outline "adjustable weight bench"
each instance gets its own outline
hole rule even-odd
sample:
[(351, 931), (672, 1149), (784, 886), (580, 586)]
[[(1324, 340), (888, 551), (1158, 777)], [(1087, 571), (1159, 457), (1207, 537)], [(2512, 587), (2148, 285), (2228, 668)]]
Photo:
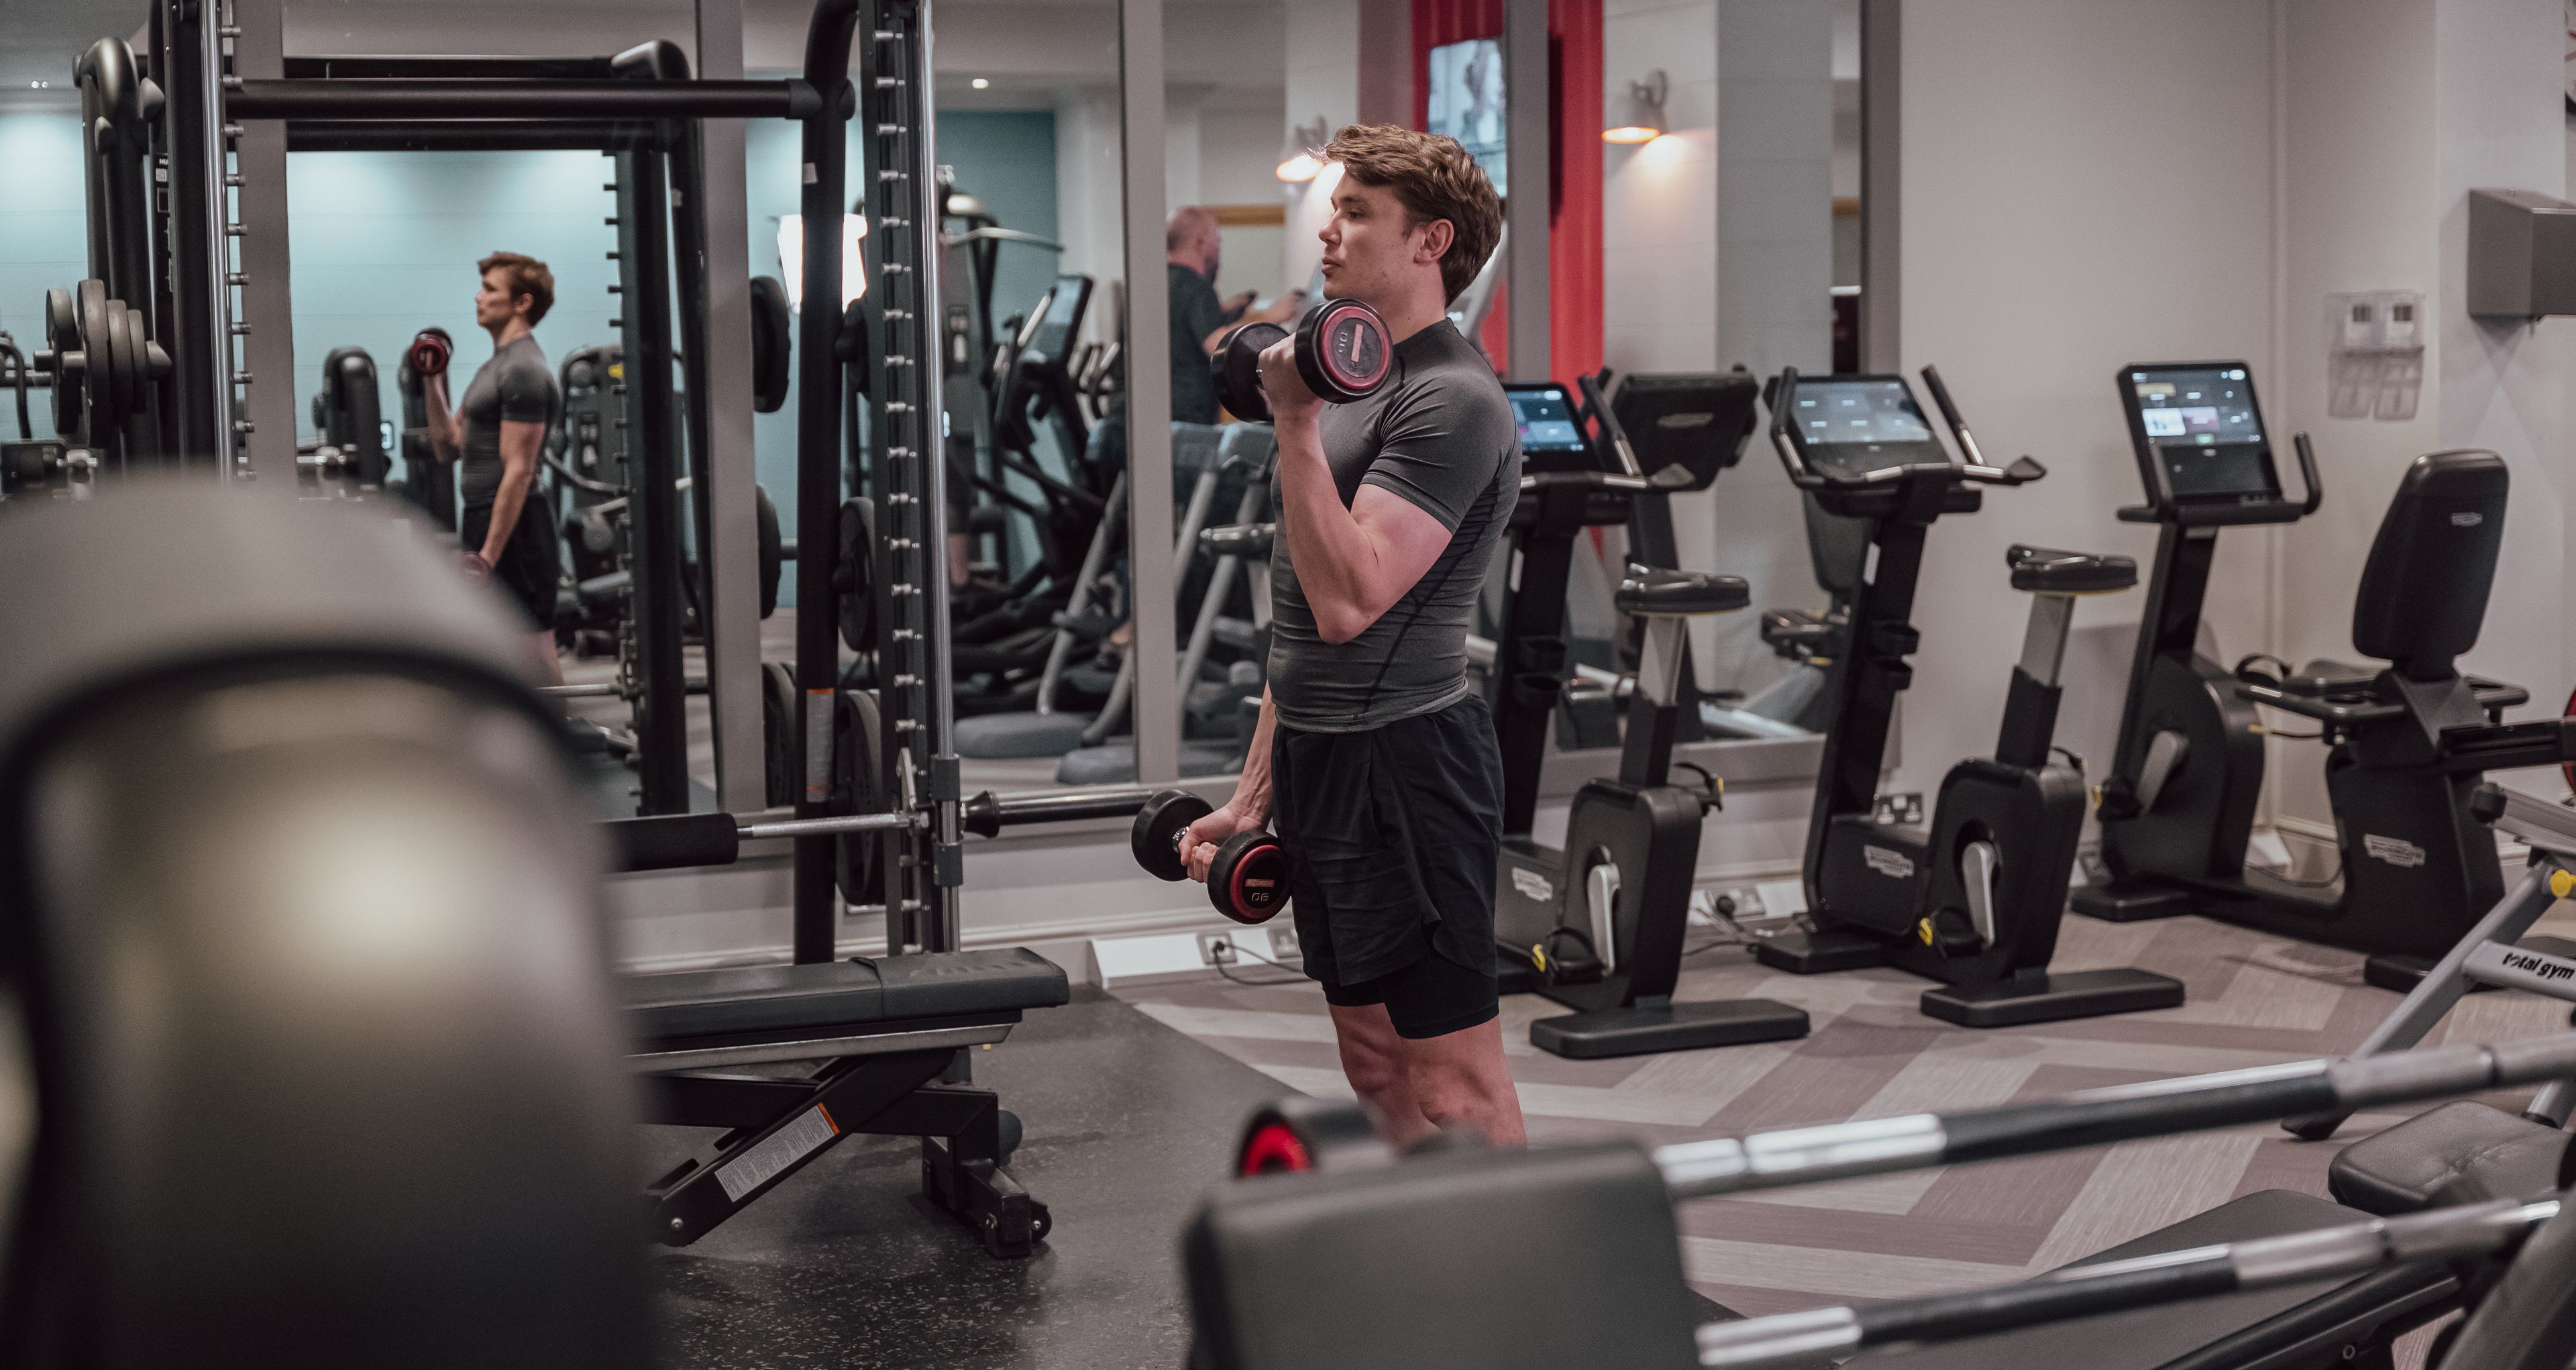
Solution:
[[(670, 1246), (690, 1245), (853, 1132), (921, 1137), (924, 1193), (975, 1230), (993, 1256), (1026, 1256), (1049, 1229), (1050, 1213), (1003, 1169), (1019, 1139), (1018, 1122), (991, 1091), (941, 1082), (961, 1048), (1001, 1042), (1028, 1009), (1064, 1005), (1070, 994), (1064, 971), (1032, 951), (1016, 947), (628, 977), (621, 988), (647, 1100), (645, 1122), (726, 1129), (711, 1159), (692, 1158), (647, 1186), (645, 1201), (648, 1237)], [(805, 1075), (728, 1074), (725, 1067), (821, 1061)]]

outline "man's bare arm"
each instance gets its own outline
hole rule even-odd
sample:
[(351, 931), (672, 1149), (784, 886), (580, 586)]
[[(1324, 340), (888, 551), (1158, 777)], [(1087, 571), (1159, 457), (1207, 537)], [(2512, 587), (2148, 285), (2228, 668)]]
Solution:
[(1267, 823), (1273, 810), (1273, 779), (1270, 765), (1276, 713), (1272, 697), (1265, 686), (1257, 723), (1233, 795), (1225, 807), (1195, 822), (1189, 830), (1190, 844), (1186, 860), (1191, 878), (1205, 883), (1220, 845), (1236, 832), (1261, 827)]
[(449, 400), (446, 376), (442, 373), (427, 378), (424, 383), (425, 427), (435, 458), (444, 464), (457, 461), (461, 454), (461, 442), (457, 417)]
[(491, 524), (481, 554), (485, 562), (496, 567), (533, 488), (546, 424), (539, 422), (504, 420), (500, 426), (500, 454), (504, 469), (494, 499)]
[(1378, 486), (1363, 484), (1349, 507), (1342, 504), (1314, 422), (1310, 417), (1277, 425), (1278, 470), (1283, 524), (1299, 585), (1315, 617), (1318, 634), (1331, 643), (1354, 640), (1419, 582), (1449, 545), (1453, 533), (1435, 517), (1404, 498)]

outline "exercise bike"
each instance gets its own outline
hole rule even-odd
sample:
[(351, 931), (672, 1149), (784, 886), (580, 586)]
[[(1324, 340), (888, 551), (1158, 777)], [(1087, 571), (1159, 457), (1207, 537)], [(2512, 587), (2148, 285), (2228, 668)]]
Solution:
[[(2385, 669), (2322, 660), (2275, 673), (2249, 658), (2232, 673), (2194, 650), (2217, 534), (2224, 526), (2295, 521), (2322, 502), (2313, 452), (2303, 433), (2294, 443), (2307, 494), (2297, 505), (2284, 498), (2248, 369), (2240, 362), (2131, 365), (2118, 374), (2148, 504), (2119, 511), (2123, 520), (2161, 524), (2155, 571), (2127, 693), (2117, 755), (2100, 801), (2101, 851), (2114, 879), (2076, 894), (2076, 911), (2118, 923), (2191, 912), (2281, 935), (2372, 954), (2371, 982), (2405, 989), (2504, 895), (2492, 837), (2471, 810), (2485, 771), (2562, 761), (2557, 721), (2502, 726), (2501, 712), (2529, 698), (2521, 687), (2459, 673), (2453, 662), (2477, 640), (2499, 553), (2509, 477), (2495, 453), (2462, 449), (2420, 456), (2406, 472), (2378, 531), (2356, 593), (2352, 639), (2359, 654), (2389, 663)], [(2328, 747), (2327, 785), (2338, 834), (2340, 876), (2324, 885), (2294, 881), (2244, 864), (2265, 758), (2258, 703), (2315, 720)]]
[[(1633, 566), (1614, 595), (1619, 608), (1646, 623), (1641, 661), (1630, 696), (1618, 778), (1588, 782), (1573, 799), (1562, 849), (1532, 839), (1539, 775), (1566, 666), (1565, 597), (1574, 541), (1587, 526), (1626, 522), (1632, 497), (1651, 488), (1611, 410), (1587, 380), (1588, 402), (1579, 415), (1563, 386), (1506, 385), (1522, 432), (1525, 473), (1513, 517), (1519, 580), (1496, 653), (1492, 692), (1505, 786), (1495, 929), (1506, 992), (1534, 991), (1578, 1011), (1532, 1023), (1531, 1043), (1560, 1056), (1589, 1059), (1803, 1037), (1810, 1023), (1800, 1009), (1768, 1000), (1674, 1004), (1703, 819), (1720, 802), (1718, 783), (1684, 787), (1671, 783), (1672, 751), (1685, 711), (1686, 617), (1745, 607), (1750, 591), (1741, 578)], [(1610, 470), (1582, 426), (1587, 414), (1598, 426)], [(1737, 433), (1709, 433), (1712, 443), (1738, 443), (1751, 414), (1746, 408)]]
[(1900, 375), (1840, 376), (1802, 383), (1794, 368), (1782, 372), (1772, 396), (1771, 440), (1791, 478), (1827, 514), (1866, 520), (1875, 559), (1850, 598), (1849, 651), (1832, 677), (1833, 711), (1821, 761), (1804, 865), (1808, 928), (1757, 944), (1761, 963), (1801, 975), (1887, 964), (1943, 983), (1921, 996), (1924, 1014), (1972, 1028), (2043, 1022), (2180, 1005), (2185, 993), (2179, 980), (2130, 968), (2048, 972), (2087, 805), (2081, 763), (2056, 760), (2052, 740), (2061, 687), (2057, 681), (2076, 596), (2125, 590), (2137, 580), (2132, 559), (2017, 546), (2008, 553), (2012, 585), (2034, 596), (2021, 662), (2015, 667), (1994, 757), (1960, 761), (1943, 779), (1927, 830), (1879, 813), (1875, 796), (1898, 693), (1909, 684), (1918, 634), (1909, 621), (1926, 532), (1941, 515), (1978, 510), (1982, 485), (2021, 486), (2047, 473), (2027, 456), (2002, 469), (1987, 463), (1934, 367), (1921, 373), (1965, 462), (1952, 462)]

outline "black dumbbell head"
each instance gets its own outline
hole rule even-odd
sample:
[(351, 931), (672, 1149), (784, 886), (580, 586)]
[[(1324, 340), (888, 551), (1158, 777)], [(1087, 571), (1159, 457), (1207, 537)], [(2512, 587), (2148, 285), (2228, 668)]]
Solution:
[(1167, 790), (1154, 795), (1137, 814), (1131, 833), (1132, 850), (1140, 866), (1161, 880), (1178, 881), (1188, 877), (1187, 861), (1179, 849), (1180, 839), (1192, 823), (1214, 811), (1212, 806), (1196, 795), (1181, 790)]
[(1289, 333), (1276, 324), (1254, 322), (1237, 327), (1211, 358), (1211, 372), (1220, 404), (1239, 419), (1249, 422), (1269, 422), (1271, 413), (1260, 384), (1259, 363), (1260, 353)]
[(1276, 837), (1264, 831), (1255, 830), (1236, 833), (1220, 846), (1210, 871), (1208, 885), (1211, 904), (1226, 917), (1247, 925), (1265, 922), (1287, 904), (1289, 895), (1288, 868), (1285, 854)]

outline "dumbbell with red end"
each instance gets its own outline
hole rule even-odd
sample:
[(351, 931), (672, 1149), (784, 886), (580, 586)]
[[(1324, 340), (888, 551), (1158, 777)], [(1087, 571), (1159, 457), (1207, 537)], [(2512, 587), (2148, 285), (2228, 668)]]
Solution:
[[(1355, 299), (1324, 299), (1307, 311), (1294, 331), (1296, 361), (1300, 377), (1312, 393), (1329, 403), (1349, 403), (1366, 397), (1382, 387), (1392, 372), (1393, 338), (1387, 325), (1372, 307)], [(1262, 352), (1291, 332), (1273, 323), (1257, 322), (1238, 326), (1211, 359), (1211, 372), (1220, 403), (1236, 417), (1252, 422), (1269, 422), (1272, 413), (1260, 382), (1259, 360)]]
[(434, 326), (420, 331), (407, 349), (406, 361), (415, 374), (425, 379), (442, 376), (447, 369), (453, 352), (453, 343), (449, 334), (442, 328)]
[[(1219, 845), (1207, 881), (1210, 902), (1217, 911), (1239, 923), (1258, 924), (1272, 917), (1289, 902), (1288, 859), (1275, 834), (1256, 829), (1237, 833)], [(1131, 833), (1132, 848), (1140, 866), (1162, 880), (1177, 881), (1189, 877), (1188, 855), (1180, 849), (1190, 826), (1215, 810), (1206, 800), (1185, 791), (1169, 790), (1158, 793), (1140, 809)]]

